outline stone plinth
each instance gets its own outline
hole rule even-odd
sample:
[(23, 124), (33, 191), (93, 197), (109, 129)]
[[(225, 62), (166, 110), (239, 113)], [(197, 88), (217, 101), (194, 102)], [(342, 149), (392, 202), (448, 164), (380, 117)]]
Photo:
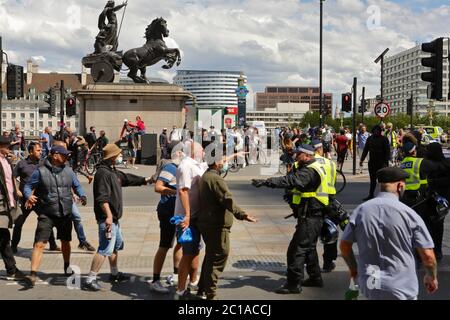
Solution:
[(186, 100), (194, 98), (191, 94), (179, 86), (168, 84), (111, 84), (91, 84), (74, 93), (76, 97), (80, 100), (80, 133), (84, 135), (88, 131), (90, 126), (96, 126), (98, 135), (100, 130), (105, 130), (107, 136), (111, 142), (118, 141), (124, 118), (135, 123), (135, 117), (139, 115), (145, 123), (147, 133), (153, 133), (160, 134), (164, 127), (168, 128), (169, 134), (173, 125), (182, 128), (185, 122), (185, 113), (184, 108)]

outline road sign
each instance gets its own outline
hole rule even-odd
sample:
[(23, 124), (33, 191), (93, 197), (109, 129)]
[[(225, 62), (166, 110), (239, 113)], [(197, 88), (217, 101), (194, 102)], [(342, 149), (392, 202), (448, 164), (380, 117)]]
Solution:
[(386, 102), (381, 102), (377, 104), (374, 109), (374, 112), (376, 116), (382, 119), (387, 117), (390, 113), (391, 110), (389, 104)]
[(240, 86), (236, 89), (236, 93), (238, 97), (238, 98), (242, 98), (242, 99), (246, 98), (247, 94), (248, 96), (249, 91), (246, 86)]
[(237, 115), (238, 113), (238, 107), (227, 107), (226, 110), (227, 111), (226, 114), (231, 115)]

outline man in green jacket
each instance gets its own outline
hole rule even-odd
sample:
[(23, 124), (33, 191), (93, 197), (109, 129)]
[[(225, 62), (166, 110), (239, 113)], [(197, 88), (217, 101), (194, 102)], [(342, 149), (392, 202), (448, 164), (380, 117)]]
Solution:
[(212, 158), (217, 158), (208, 160), (209, 170), (203, 175), (200, 187), (200, 194), (202, 207), (198, 219), (198, 227), (206, 245), (205, 256), (202, 266), (199, 287), (197, 295), (202, 297), (205, 293), (208, 300), (212, 300), (216, 299), (217, 282), (219, 276), (225, 268), (230, 250), (230, 232), (233, 222), (233, 216), (239, 220), (244, 220), (250, 222), (258, 222), (255, 218), (247, 214), (234, 203), (232, 196), (225, 181), (220, 175), (227, 169), (221, 157), (215, 157), (213, 152)]

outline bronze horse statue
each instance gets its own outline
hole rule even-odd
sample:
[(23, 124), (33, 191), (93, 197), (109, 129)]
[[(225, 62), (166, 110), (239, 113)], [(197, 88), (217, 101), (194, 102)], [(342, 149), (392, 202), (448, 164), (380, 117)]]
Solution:
[[(171, 69), (176, 62), (177, 67), (181, 62), (181, 55), (179, 49), (175, 48), (168, 48), (165, 43), (164, 38), (169, 36), (169, 31), (167, 27), (167, 22), (162, 17), (154, 20), (152, 22), (146, 29), (145, 37), (147, 41), (145, 45), (141, 47), (128, 50), (122, 57), (123, 63), (130, 69), (128, 76), (136, 83), (147, 83), (146, 72), (146, 67), (155, 64), (161, 60), (165, 60), (166, 64), (162, 68), (167, 69)], [(140, 76), (137, 75), (139, 69), (140, 73)]]

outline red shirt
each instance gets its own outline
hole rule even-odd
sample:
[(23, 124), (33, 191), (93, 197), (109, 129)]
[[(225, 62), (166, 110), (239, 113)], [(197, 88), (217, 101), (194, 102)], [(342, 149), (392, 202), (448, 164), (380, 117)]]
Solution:
[(348, 148), (348, 140), (346, 136), (344, 135), (340, 135), (336, 137), (337, 151), (340, 152), (341, 152)]

